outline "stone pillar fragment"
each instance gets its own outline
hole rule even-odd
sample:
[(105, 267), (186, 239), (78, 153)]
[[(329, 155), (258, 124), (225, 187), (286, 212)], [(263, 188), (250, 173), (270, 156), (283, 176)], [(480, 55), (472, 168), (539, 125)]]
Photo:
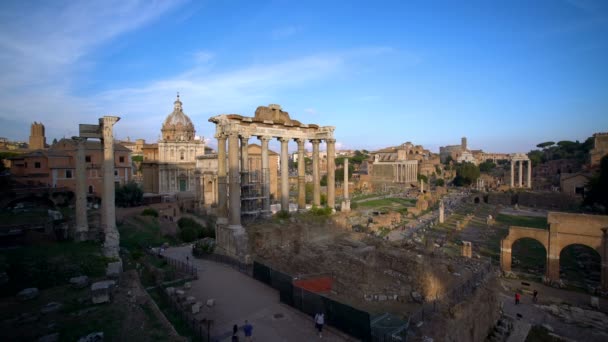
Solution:
[(110, 116), (105, 116), (99, 120), (102, 131), (104, 153), (103, 170), (103, 197), (102, 216), (104, 219), (104, 231), (105, 235), (104, 246), (104, 254), (106, 257), (119, 258), (119, 247), (120, 237), (116, 226), (115, 205), (115, 188), (114, 173), (115, 165), (113, 128), (114, 124), (120, 120), (120, 117)]
[(87, 179), (86, 172), (85, 151), (85, 147), (87, 138), (73, 137), (76, 142), (77, 147), (76, 162), (76, 228), (75, 241), (86, 241), (88, 237), (87, 200)]
[(444, 223), (445, 220), (444, 215), (444, 210), (445, 210), (443, 201), (440, 201), (439, 212), (439, 223)]
[(241, 228), (241, 216), (240, 199), (241, 195), (240, 182), (239, 157), (239, 138), (237, 133), (231, 133), (228, 138), (229, 178), (229, 227), (235, 229)]
[(342, 202), (341, 209), (342, 212), (349, 212), (350, 210), (350, 205), (349, 192), (348, 185), (349, 181), (348, 176), (349, 175), (348, 168), (348, 158), (344, 158), (344, 186), (343, 184), (344, 190), (344, 201)]
[(227, 187), (227, 177), (226, 158), (227, 160), (226, 151), (226, 143), (227, 137), (222, 134), (217, 136), (218, 142), (218, 224), (226, 224), (228, 220), (227, 201), (228, 188)]
[(306, 207), (306, 197), (305, 174), (305, 139), (296, 139), (298, 146), (298, 209), (303, 211)]
[(326, 139), (327, 147), (327, 204), (330, 208), (334, 209), (335, 205), (335, 146), (336, 139)]
[(520, 189), (523, 185), (523, 160), (520, 160), (519, 163), (519, 177), (518, 186)]
[(527, 163), (528, 164), (527, 171), (527, 187), (531, 189), (532, 188), (531, 183), (532, 185), (532, 169), (531, 160), (528, 160)]
[(269, 159), (269, 142), (270, 138), (265, 136), (259, 137), (261, 144), (262, 171), (263, 190), (263, 198), (264, 196), (263, 205), (263, 211), (265, 215), (270, 214), (270, 182)]
[(515, 170), (514, 169), (514, 165), (515, 161), (513, 160), (511, 160), (511, 164), (510, 181), (510, 187), (513, 188), (514, 186), (514, 174)]
[(313, 149), (313, 165), (312, 163), (313, 169), (313, 205), (319, 207), (321, 203), (320, 198), (320, 192), (319, 157), (319, 147), (320, 141), (315, 139), (311, 141)]
[(281, 210), (289, 212), (289, 178), (288, 155), (288, 146), (289, 138), (278, 138), (281, 143), (281, 153), (280, 157), (281, 173)]

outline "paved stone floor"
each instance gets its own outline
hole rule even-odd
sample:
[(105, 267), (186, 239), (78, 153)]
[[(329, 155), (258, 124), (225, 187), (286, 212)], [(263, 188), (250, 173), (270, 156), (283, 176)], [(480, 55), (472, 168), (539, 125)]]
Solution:
[[(192, 258), (190, 246), (168, 248), (164, 254), (170, 257), (184, 261), (188, 260), (196, 266), (198, 270), (199, 279), (192, 282), (192, 289), (188, 292), (202, 302), (212, 298), (215, 300), (215, 306), (211, 308), (210, 313), (215, 323), (212, 329), (212, 336), (215, 341), (230, 341), (233, 325), (238, 324), (240, 328), (247, 319), (254, 326), (253, 335), (253, 341), (312, 341), (316, 340), (333, 341), (355, 341), (332, 329), (325, 329), (322, 340), (317, 336), (312, 318), (280, 302), (278, 292), (262, 283), (223, 264), (210, 261)], [(244, 339), (243, 331), (240, 331), (240, 340)]]

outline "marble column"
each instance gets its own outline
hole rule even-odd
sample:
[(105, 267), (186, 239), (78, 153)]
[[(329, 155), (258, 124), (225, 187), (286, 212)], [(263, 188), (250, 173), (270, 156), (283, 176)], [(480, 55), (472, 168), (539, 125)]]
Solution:
[(335, 205), (335, 145), (336, 139), (326, 139), (327, 147), (327, 204), (330, 208), (334, 209)]
[(510, 181), (510, 187), (513, 188), (514, 186), (514, 174), (515, 170), (514, 169), (514, 165), (515, 161), (513, 160), (511, 160), (511, 164)]
[(85, 146), (87, 138), (75, 137), (71, 138), (75, 141), (77, 146), (76, 163), (76, 228), (75, 241), (86, 241), (88, 237), (87, 202), (87, 178), (86, 173), (85, 150)]
[(608, 228), (601, 228), (602, 232), (603, 232), (601, 249), (602, 253), (601, 258), (601, 289), (604, 291), (608, 291)]
[(281, 165), (281, 210), (289, 212), (289, 177), (288, 154), (288, 146), (289, 138), (279, 138), (281, 145), (280, 163)]
[(313, 171), (313, 205), (319, 207), (321, 202), (320, 199), (320, 186), (319, 163), (319, 147), (320, 141), (315, 139), (311, 140), (313, 151), (313, 159), (312, 163)]
[(115, 205), (115, 194), (114, 171), (115, 166), (113, 125), (121, 119), (119, 117), (111, 116), (105, 116), (99, 119), (102, 130), (104, 154), (103, 169), (103, 191), (102, 200), (104, 204), (102, 208), (102, 215), (105, 220), (105, 224), (104, 229), (105, 237), (103, 249), (105, 257), (119, 258), (119, 245), (120, 237), (116, 226)]
[(248, 183), (250, 178), (248, 173), (249, 169), (248, 146), (248, 142), (250, 137), (247, 135), (241, 135), (240, 137), (241, 149), (241, 183), (243, 184)]
[(218, 223), (222, 224), (226, 224), (228, 220), (227, 201), (228, 188), (227, 187), (227, 175), (226, 158), (227, 160), (226, 151), (226, 142), (227, 138), (224, 134), (217, 135), (218, 143)]
[(349, 180), (348, 175), (349, 177), (348, 168), (348, 158), (344, 158), (344, 181), (343, 185), (344, 197), (344, 201), (342, 202), (341, 209), (342, 212), (349, 212), (350, 210), (349, 188)]
[(229, 188), (229, 227), (235, 229), (241, 228), (241, 213), (240, 206), (241, 196), (240, 181), (239, 158), (239, 138), (238, 133), (234, 132), (229, 134), (228, 140)]
[(439, 214), (439, 223), (444, 223), (445, 219), (445, 210), (443, 201), (440, 201)]
[(520, 187), (520, 189), (523, 185), (523, 160), (520, 160), (519, 163), (519, 178), (518, 187)]
[(296, 139), (298, 146), (298, 210), (305, 210), (306, 206), (306, 197), (305, 174), (305, 139)]
[(266, 215), (270, 213), (270, 182), (269, 159), (269, 142), (270, 138), (265, 136), (260, 136), (259, 138), (261, 142), (262, 173), (262, 177), (263, 185), (262, 189), (264, 198), (263, 203), (263, 211)]
[(527, 187), (531, 189), (532, 173), (532, 169), (531, 160), (528, 160), (527, 163)]

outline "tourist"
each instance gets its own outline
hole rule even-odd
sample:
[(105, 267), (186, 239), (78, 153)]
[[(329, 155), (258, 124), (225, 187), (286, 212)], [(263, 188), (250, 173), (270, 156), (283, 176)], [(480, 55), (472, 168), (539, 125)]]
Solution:
[(517, 306), (520, 302), (520, 295), (517, 291), (515, 294), (515, 303)]
[(235, 324), (233, 326), (233, 336), (236, 335), (237, 335), (238, 331), (238, 326), (239, 325)]
[(535, 289), (533, 292), (533, 302), (536, 303), (537, 303), (538, 297), (537, 299), (538, 293), (539, 292)]
[(245, 336), (245, 341), (252, 341), (252, 335), (253, 327), (246, 319), (245, 321), (245, 326), (244, 324), (243, 329)]
[(322, 338), (322, 331), (324, 323), (324, 314), (322, 313), (317, 313), (314, 318), (316, 330), (317, 328), (319, 335), (320, 338)]

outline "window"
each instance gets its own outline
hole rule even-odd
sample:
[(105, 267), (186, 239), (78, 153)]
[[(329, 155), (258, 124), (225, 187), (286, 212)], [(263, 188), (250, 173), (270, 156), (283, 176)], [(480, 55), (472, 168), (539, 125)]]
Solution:
[(88, 155), (86, 156), (85, 157), (85, 162), (90, 163), (91, 161), (91, 157), (92, 156)]
[(70, 170), (66, 170), (65, 175), (66, 178), (72, 178), (72, 171)]
[(180, 152), (180, 160), (184, 160), (184, 152), (182, 149)]
[(88, 188), (89, 192), (89, 194), (93, 194), (93, 186), (90, 185)]
[(118, 170), (115, 169), (114, 171), (114, 175), (117, 176), (118, 176)]
[(125, 161), (124, 156), (120, 156), (119, 158), (119, 162), (122, 163), (126, 162)]
[(39, 162), (35, 162), (35, 168), (41, 168), (41, 163)]

